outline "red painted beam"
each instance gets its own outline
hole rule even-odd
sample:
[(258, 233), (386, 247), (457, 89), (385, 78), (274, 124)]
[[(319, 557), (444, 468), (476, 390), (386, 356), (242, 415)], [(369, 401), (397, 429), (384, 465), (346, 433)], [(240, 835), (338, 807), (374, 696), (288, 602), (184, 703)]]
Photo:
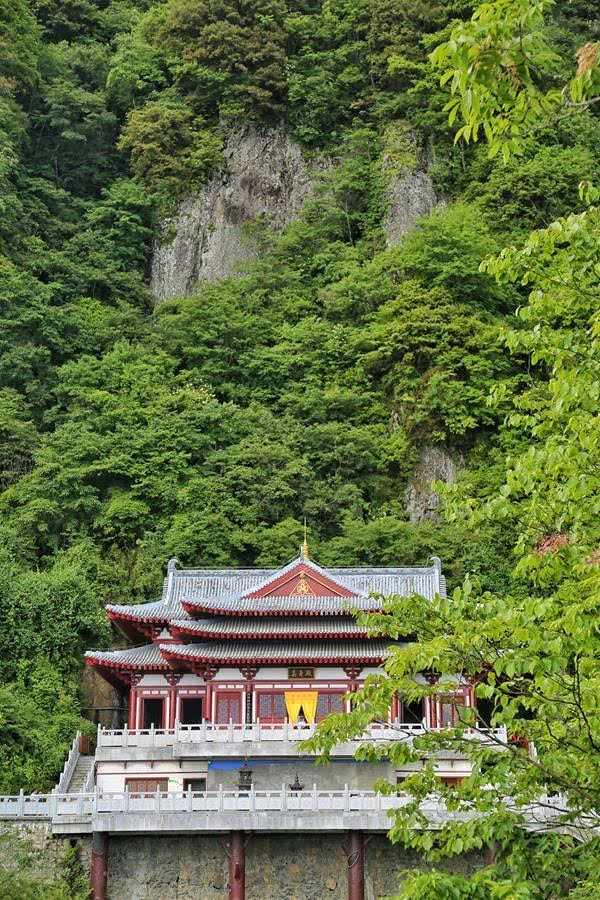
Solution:
[(365, 896), (364, 879), (365, 870), (364, 855), (364, 836), (362, 831), (350, 831), (348, 834), (348, 844), (346, 849), (348, 861), (348, 900), (364, 900)]
[(91, 869), (90, 876), (90, 881), (92, 900), (106, 900), (107, 893), (108, 861), (108, 833), (93, 831), (92, 836)]
[(229, 863), (229, 892), (228, 896), (229, 900), (245, 900), (245, 853), (246, 839), (244, 831), (232, 831), (230, 834), (230, 840), (228, 849)]

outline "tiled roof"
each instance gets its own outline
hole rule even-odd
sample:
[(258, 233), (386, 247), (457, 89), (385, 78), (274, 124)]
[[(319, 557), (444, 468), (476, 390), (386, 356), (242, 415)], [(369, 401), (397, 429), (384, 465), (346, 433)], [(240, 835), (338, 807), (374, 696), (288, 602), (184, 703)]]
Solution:
[(248, 662), (324, 662), (328, 663), (337, 662), (343, 664), (350, 661), (378, 662), (387, 655), (391, 642), (387, 640), (372, 640), (367, 642), (347, 641), (332, 642), (310, 641), (297, 643), (283, 642), (261, 642), (249, 641), (221, 642), (181, 645), (175, 644), (159, 645), (167, 658), (204, 662), (229, 662), (233, 664)]
[(430, 567), (388, 568), (322, 568), (311, 560), (300, 557), (302, 564), (353, 592), (354, 597), (301, 595), (248, 598), (244, 596), (264, 587), (298, 565), (298, 558), (280, 569), (228, 569), (216, 570), (177, 569), (173, 560), (169, 564), (161, 600), (139, 605), (107, 605), (106, 610), (115, 617), (152, 623), (168, 622), (173, 619), (186, 619), (187, 609), (214, 614), (265, 614), (332, 615), (347, 614), (351, 608), (376, 611), (381, 608), (379, 602), (369, 598), (369, 594), (409, 596), (415, 592), (433, 600), (436, 592), (445, 597), (445, 581), (438, 558), (434, 558), (434, 565)]
[(144, 646), (113, 651), (87, 651), (84, 657), (98, 663), (110, 666), (119, 666), (138, 669), (153, 668), (157, 667), (162, 669), (166, 668), (164, 658), (158, 646), (150, 644)]
[(273, 569), (225, 569), (219, 570), (177, 569), (171, 561), (163, 589), (163, 600), (175, 601), (236, 599), (265, 586), (271, 581), (296, 567), (299, 561), (319, 574), (337, 581), (344, 587), (356, 594), (366, 596), (370, 593), (407, 596), (418, 593), (432, 599), (437, 592), (445, 596), (445, 581), (442, 575), (439, 560), (434, 557), (434, 565), (430, 567), (374, 568), (362, 567), (341, 568), (337, 567), (327, 568), (319, 566), (312, 560), (300, 556), (284, 567)]
[(188, 634), (196, 634), (208, 637), (227, 636), (231, 638), (242, 638), (248, 636), (252, 638), (273, 638), (281, 636), (303, 636), (314, 638), (324, 634), (336, 636), (367, 636), (365, 629), (360, 627), (353, 618), (337, 616), (338, 617), (301, 617), (296, 619), (289, 617), (263, 617), (241, 618), (214, 617), (209, 619), (191, 620), (172, 620), (169, 627), (175, 632), (179, 631)]
[(185, 618), (186, 614), (181, 604), (178, 600), (158, 600), (147, 603), (134, 605), (118, 605), (110, 604), (105, 607), (106, 611), (114, 614), (118, 617), (128, 618), (140, 621), (155, 622), (167, 622), (173, 618)]
[(284, 596), (272, 595), (258, 598), (197, 599), (184, 602), (185, 607), (192, 612), (197, 611), (213, 612), (217, 614), (225, 613), (233, 615), (251, 614), (249, 615), (279, 613), (285, 615), (343, 615), (348, 616), (354, 608), (366, 611), (377, 611), (381, 609), (381, 602), (369, 597), (352, 597), (304, 595)]

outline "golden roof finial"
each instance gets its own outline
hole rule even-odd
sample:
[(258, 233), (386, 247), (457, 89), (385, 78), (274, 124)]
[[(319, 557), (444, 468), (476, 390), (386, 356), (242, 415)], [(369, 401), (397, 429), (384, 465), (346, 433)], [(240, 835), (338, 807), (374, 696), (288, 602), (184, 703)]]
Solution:
[(307, 520), (305, 515), (304, 520), (304, 541), (301, 548), (302, 556), (307, 559), (309, 558), (309, 549), (307, 539)]

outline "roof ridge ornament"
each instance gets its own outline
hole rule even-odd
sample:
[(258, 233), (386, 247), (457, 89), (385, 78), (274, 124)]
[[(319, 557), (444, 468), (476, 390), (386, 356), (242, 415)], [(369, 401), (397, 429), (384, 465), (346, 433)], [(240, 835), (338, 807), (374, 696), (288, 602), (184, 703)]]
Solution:
[(169, 573), (173, 572), (177, 570), (177, 564), (180, 563), (179, 559), (176, 557), (172, 557), (174, 558), (169, 559), (167, 566), (167, 573)]
[(301, 557), (305, 559), (310, 559), (309, 548), (307, 538), (307, 519), (304, 515), (304, 540), (301, 546)]
[(315, 595), (314, 591), (308, 583), (306, 579), (306, 575), (304, 571), (301, 571), (298, 582), (294, 588), (291, 592), (290, 596), (299, 595)]

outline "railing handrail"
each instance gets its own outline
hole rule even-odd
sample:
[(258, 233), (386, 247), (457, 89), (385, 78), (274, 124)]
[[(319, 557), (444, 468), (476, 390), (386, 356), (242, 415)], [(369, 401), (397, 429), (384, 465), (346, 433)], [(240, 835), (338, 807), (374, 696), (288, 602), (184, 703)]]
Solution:
[(95, 764), (93, 761), (88, 772), (80, 790), (80, 793), (86, 794), (87, 793), (93, 793), (95, 785)]
[(62, 771), (55, 789), (58, 794), (65, 794), (69, 785), (80, 755), (80, 742), (81, 732), (78, 730), (72, 744), (71, 748), (64, 765)]
[[(283, 784), (280, 789), (256, 789), (253, 785), (246, 791), (224, 789), (220, 784), (218, 789), (200, 792), (192, 791), (119, 792), (82, 792), (58, 795), (54, 792), (50, 794), (25, 796), (21, 791), (19, 795), (0, 796), (0, 818), (10, 819), (41, 818), (59, 820), (66, 815), (91, 820), (93, 815), (120, 813), (128, 814), (214, 812), (234, 813), (277, 812), (328, 812), (337, 813), (386, 812), (409, 801), (402, 793), (382, 794), (375, 791), (354, 790), (347, 785), (340, 789), (318, 790), (316, 784), (310, 789), (295, 791)], [(567, 799), (564, 795), (545, 797), (523, 809), (529, 815), (531, 824), (546, 822), (567, 811)], [(433, 795), (422, 802), (421, 807), (434, 820), (451, 815), (440, 800)]]
[[(264, 723), (259, 720), (252, 723), (216, 723), (203, 720), (200, 724), (188, 725), (177, 722), (173, 728), (104, 729), (100, 725), (98, 729), (97, 747), (133, 746), (137, 745), (150, 746), (164, 746), (171, 742), (167, 739), (172, 738), (172, 743), (214, 742), (215, 737), (221, 737), (228, 742), (261, 741), (270, 739), (299, 741), (313, 735), (316, 725), (292, 725), (288, 722), (278, 723)], [(353, 739), (351, 743), (357, 743), (366, 739), (401, 740), (430, 731), (441, 731), (445, 726), (427, 727), (420, 723), (372, 723), (361, 737)], [(498, 728), (481, 727), (466, 729), (465, 734), (470, 737), (484, 738), (489, 735), (506, 741), (506, 728), (502, 726)]]

